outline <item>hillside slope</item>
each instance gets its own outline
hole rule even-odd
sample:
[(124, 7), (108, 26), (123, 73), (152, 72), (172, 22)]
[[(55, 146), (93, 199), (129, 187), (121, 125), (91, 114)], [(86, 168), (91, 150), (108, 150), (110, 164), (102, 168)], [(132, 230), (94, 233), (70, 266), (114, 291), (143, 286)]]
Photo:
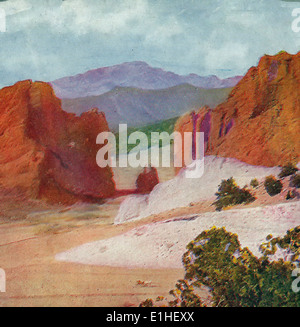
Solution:
[(211, 212), (177, 217), (172, 219), (140, 226), (120, 235), (107, 239), (87, 243), (56, 255), (56, 260), (61, 261), (92, 265), (105, 265), (117, 267), (138, 268), (136, 267), (151, 268), (182, 268), (182, 257), (186, 250), (186, 246), (190, 242), (202, 232), (215, 226), (219, 228), (225, 227), (229, 232), (237, 234), (243, 247), (248, 247), (256, 256), (261, 256), (259, 249), (260, 244), (265, 242), (267, 236), (271, 234), (275, 237), (284, 235), (286, 231), (300, 225), (300, 220), (299, 215), (300, 201), (263, 207), (239, 209), (222, 212)]
[(197, 87), (208, 89), (215, 88), (226, 88), (235, 86), (241, 78), (241, 76), (237, 76), (225, 79), (219, 79), (216, 75), (202, 77), (195, 74), (185, 75), (180, 75), (158, 68), (151, 67), (147, 63), (139, 61), (129, 62), (118, 65), (91, 70), (83, 74), (79, 74), (74, 76), (65, 77), (51, 82), (56, 94), (60, 98), (74, 98), (100, 95), (110, 91), (117, 87), (129, 87), (150, 90), (154, 90), (168, 88), (187, 83)]
[(111, 129), (116, 129), (119, 123), (127, 123), (129, 127), (140, 126), (150, 124), (158, 121), (180, 116), (188, 111), (203, 105), (207, 105), (214, 107), (224, 101), (225, 101), (231, 90), (227, 88), (206, 90), (186, 84), (162, 90), (144, 90), (132, 88), (123, 88), (119, 87), (109, 92), (102, 95), (83, 98), (71, 99), (62, 99), (62, 105), (63, 109), (68, 112), (72, 112), (78, 115), (94, 107), (99, 108), (105, 115)]

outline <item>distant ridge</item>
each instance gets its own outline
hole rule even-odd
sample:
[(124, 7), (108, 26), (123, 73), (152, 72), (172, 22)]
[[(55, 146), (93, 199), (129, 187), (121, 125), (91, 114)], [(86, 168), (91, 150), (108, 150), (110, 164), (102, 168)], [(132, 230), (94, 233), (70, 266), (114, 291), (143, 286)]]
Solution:
[(104, 94), (97, 96), (91, 96), (82, 98), (70, 99), (62, 99), (62, 107), (65, 111), (74, 113), (80, 115), (90, 109), (95, 107), (104, 112), (109, 125), (110, 129), (116, 130), (119, 123), (127, 123), (129, 127), (133, 127), (146, 125), (171, 118), (180, 116), (188, 111), (199, 108), (204, 105), (214, 107), (226, 100), (232, 88), (210, 89), (204, 89), (187, 84), (164, 89), (156, 90), (144, 90), (136, 88), (122, 87), (118, 87)]
[(50, 83), (54, 89), (56, 94), (60, 98), (64, 98), (68, 99), (92, 96), (97, 96), (108, 92), (112, 90), (116, 87), (130, 87), (151, 90), (165, 89), (183, 84), (188, 84), (205, 89), (233, 87), (241, 80), (242, 76), (237, 76), (225, 79), (220, 79), (214, 75), (202, 77), (195, 74), (191, 74), (183, 76), (158, 68), (154, 68), (142, 61), (135, 61), (133, 62), (127, 62), (118, 65), (91, 70), (84, 73), (73, 76), (66, 77), (58, 79)]

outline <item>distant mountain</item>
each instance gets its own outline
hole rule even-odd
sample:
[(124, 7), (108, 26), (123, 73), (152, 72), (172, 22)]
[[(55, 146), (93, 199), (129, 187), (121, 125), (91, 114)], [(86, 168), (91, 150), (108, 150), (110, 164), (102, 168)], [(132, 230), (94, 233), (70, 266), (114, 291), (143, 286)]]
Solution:
[(111, 91), (101, 95), (74, 99), (62, 99), (62, 107), (65, 111), (75, 113), (78, 115), (94, 107), (105, 113), (110, 129), (116, 130), (119, 123), (127, 123), (129, 127), (140, 126), (179, 116), (190, 110), (199, 108), (204, 105), (214, 107), (226, 100), (232, 88), (213, 89), (207, 90), (187, 84), (182, 85), (160, 90), (143, 90), (135, 88), (129, 88), (117, 87)]
[(183, 84), (190, 84), (194, 86), (206, 89), (217, 88), (226, 88), (235, 86), (240, 81), (242, 77), (238, 76), (225, 79), (220, 79), (215, 75), (203, 77), (193, 74), (183, 76), (158, 68), (154, 68), (143, 62), (138, 61), (134, 62), (129, 62), (118, 65), (91, 70), (85, 73), (74, 76), (61, 78), (50, 83), (53, 87), (58, 98), (76, 98), (90, 96), (95, 96), (103, 94), (112, 90), (116, 87), (131, 87), (150, 90), (164, 89)]

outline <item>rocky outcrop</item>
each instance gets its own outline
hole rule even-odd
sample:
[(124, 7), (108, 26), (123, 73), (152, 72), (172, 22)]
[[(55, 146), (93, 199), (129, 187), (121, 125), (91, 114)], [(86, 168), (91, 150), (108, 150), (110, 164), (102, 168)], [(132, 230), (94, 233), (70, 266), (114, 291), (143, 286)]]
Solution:
[(2, 188), (19, 190), (30, 198), (40, 198), (52, 203), (73, 203), (79, 200), (95, 200), (105, 198), (114, 194), (115, 188), (112, 172), (109, 167), (101, 169), (96, 165), (96, 154), (100, 147), (95, 144), (98, 133), (109, 130), (104, 114), (100, 113), (95, 109), (83, 114), (79, 117), (65, 112), (61, 109), (61, 102), (55, 95), (50, 85), (42, 82), (33, 82), (28, 80), (0, 90), (0, 181)]
[[(183, 142), (178, 145), (182, 147), (177, 149), (177, 145), (175, 141), (174, 148), (174, 155), (175, 157), (183, 155), (186, 157), (182, 159), (182, 164), (186, 163), (188, 165), (191, 163), (192, 159), (196, 159), (196, 146), (198, 146), (195, 137), (195, 132), (204, 132), (204, 145), (207, 149), (207, 141), (208, 143), (211, 127), (211, 117), (212, 111), (207, 105), (199, 110), (188, 113), (178, 119), (175, 125), (175, 131), (180, 132), (182, 137)], [(191, 140), (190, 139), (184, 140), (185, 133), (192, 133), (193, 136)], [(180, 171), (181, 167), (176, 167), (176, 174)], [(186, 153), (188, 149), (191, 153)]]
[(142, 173), (140, 173), (136, 181), (137, 192), (143, 194), (150, 193), (153, 189), (159, 182), (159, 179), (157, 171), (155, 167), (145, 167)]
[[(262, 57), (257, 67), (252, 67), (232, 91), (225, 102), (217, 106), (214, 110), (209, 110), (206, 106), (195, 113), (200, 117), (195, 127), (197, 131), (206, 131), (206, 154), (235, 158), (247, 163), (254, 165), (274, 166), (283, 165), (289, 162), (297, 163), (300, 159), (300, 144), (299, 140), (300, 130), (300, 53), (292, 55), (282, 51), (279, 55)], [(193, 130), (192, 114), (187, 114), (178, 121), (175, 130), (182, 132), (186, 130)]]

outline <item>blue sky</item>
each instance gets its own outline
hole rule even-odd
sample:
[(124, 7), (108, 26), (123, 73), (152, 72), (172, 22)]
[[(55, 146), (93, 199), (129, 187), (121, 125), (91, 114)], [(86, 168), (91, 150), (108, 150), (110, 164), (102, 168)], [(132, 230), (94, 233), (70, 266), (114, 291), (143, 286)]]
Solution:
[(291, 26), (294, 19), (292, 12), (294, 8), (300, 8), (300, 1), (259, 0), (89, 0), (10, 0), (0, 2), (0, 9), (5, 9), (7, 31), (0, 34), (0, 86), (9, 85), (19, 80), (28, 79), (50, 81), (61, 77), (84, 72), (91, 69), (117, 64), (128, 61), (142, 60), (156, 67), (160, 67), (181, 74), (196, 73), (200, 75), (215, 74), (222, 77), (244, 74), (250, 66), (257, 64), (259, 58), (266, 53), (273, 54), (283, 50), (296, 54), (300, 49), (300, 33), (293, 32)]

